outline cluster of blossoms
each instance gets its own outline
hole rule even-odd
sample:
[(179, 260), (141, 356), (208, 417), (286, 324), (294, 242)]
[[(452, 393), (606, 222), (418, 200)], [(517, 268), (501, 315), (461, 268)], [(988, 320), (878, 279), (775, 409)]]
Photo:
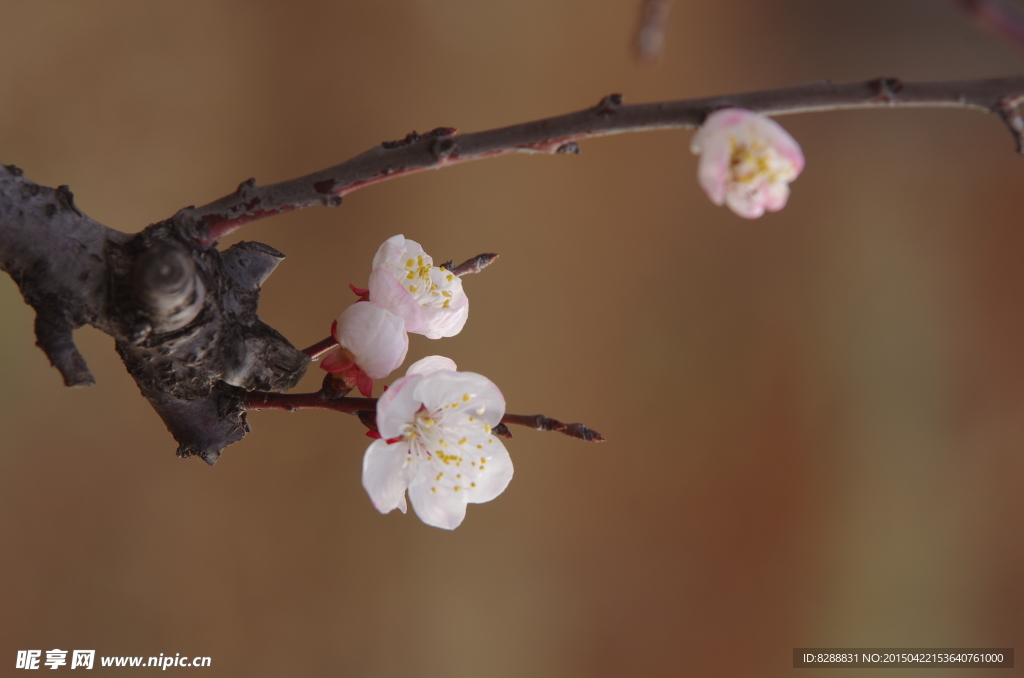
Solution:
[[(458, 372), (454, 361), (437, 355), (415, 362), (377, 401), (375, 442), (367, 449), (363, 464), (363, 485), (378, 511), (407, 510), (406, 493), (417, 515), (429, 525), (453, 530), (464, 520), (467, 504), (490, 501), (506, 489), (514, 471), (509, 455), (492, 430), (502, 419), (506, 406), (499, 388), (480, 374)], [(374, 380), (386, 377), (405, 362), (411, 332), (435, 339), (457, 335), (467, 322), (469, 305), (460, 277), (444, 266), (436, 266), (419, 244), (398, 234), (384, 242), (374, 256), (366, 289), (349, 285), (360, 299), (339, 315), (331, 330), (338, 347), (320, 365), (331, 374), (336, 392), (356, 389), (370, 398)], [(803, 153), (795, 140), (774, 121), (745, 109), (725, 108), (709, 115), (692, 140), (692, 151), (701, 155), (697, 177), (714, 204), (726, 204), (741, 217), (754, 218), (782, 208), (788, 199), (789, 185), (804, 167)]]
[(421, 334), (432, 339), (455, 336), (461, 331), (468, 317), (468, 299), (462, 287), (461, 279), (443, 266), (434, 266), (431, 258), (418, 243), (398, 235), (386, 240), (378, 250), (373, 260), (367, 289), (350, 286), (361, 299), (342, 313), (332, 328), (332, 333), (340, 348), (323, 360), (322, 368), (344, 380), (349, 388), (358, 387), (362, 394), (369, 397), (373, 379), (384, 378), (404, 362), (408, 348), (408, 333)]
[(777, 211), (786, 205), (789, 194), (789, 185), (803, 169), (804, 157), (799, 144), (776, 122), (752, 111), (736, 108), (725, 108), (710, 114), (692, 139), (691, 150), (700, 156), (697, 180), (715, 205), (727, 204), (737, 215), (748, 218), (759, 218), (766, 211)]
[[(467, 504), (487, 502), (499, 495), (511, 480), (513, 469), (510, 457), (491, 429), (500, 423), (506, 406), (499, 388), (480, 374), (456, 371), (455, 362), (441, 356), (430, 356), (410, 365), (405, 376), (394, 382), (377, 403), (375, 440), (366, 452), (363, 464), (363, 484), (376, 508), (384, 514), (396, 509), (406, 512), (406, 491), (417, 515), (427, 524), (452, 530), (464, 520)], [(417, 333), (433, 339), (458, 335), (468, 319), (468, 301), (459, 276), (442, 266), (436, 266), (419, 244), (398, 234), (381, 245), (373, 260), (367, 288), (351, 287), (360, 299), (341, 314), (331, 329), (339, 347), (322, 361), (321, 367), (331, 373), (340, 389), (358, 388), (364, 396), (371, 396), (373, 381), (387, 376), (404, 362), (408, 348), (408, 333)]]

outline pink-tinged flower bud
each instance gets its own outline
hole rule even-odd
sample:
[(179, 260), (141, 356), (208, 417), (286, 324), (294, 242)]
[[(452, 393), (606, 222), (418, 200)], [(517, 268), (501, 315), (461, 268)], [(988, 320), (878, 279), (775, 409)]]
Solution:
[(384, 242), (373, 259), (371, 275), (368, 284), (370, 300), (386, 308), (405, 320), (407, 332), (421, 334), (431, 339), (454, 336), (460, 332), (468, 317), (468, 298), (464, 292), (460, 278), (444, 268), (433, 265), (433, 261), (416, 242), (397, 235)]
[(746, 218), (758, 218), (766, 211), (777, 211), (784, 207), (789, 195), (789, 183), (795, 179), (804, 167), (804, 156), (799, 145), (776, 121), (749, 110), (737, 108), (725, 108), (708, 115), (701, 127), (692, 138), (691, 150), (700, 156), (698, 172), (699, 183), (715, 205), (727, 204), (736, 214)]
[(369, 398), (373, 379), (383, 378), (403, 363), (408, 349), (408, 338), (402, 318), (371, 302), (357, 302), (345, 310), (339, 317), (332, 331), (340, 347), (324, 358), (320, 367), (329, 372), (342, 375), (351, 388), (357, 384), (361, 392)]

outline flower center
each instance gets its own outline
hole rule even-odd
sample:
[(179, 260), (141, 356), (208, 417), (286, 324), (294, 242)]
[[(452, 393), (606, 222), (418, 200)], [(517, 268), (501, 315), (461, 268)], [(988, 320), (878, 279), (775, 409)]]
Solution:
[(774, 146), (760, 141), (744, 143), (731, 138), (731, 152), (729, 168), (730, 183), (754, 187), (765, 183), (772, 184), (792, 181), (796, 176), (795, 166), (777, 151)]
[(445, 268), (433, 266), (432, 259), (429, 255), (408, 256), (404, 262), (404, 267), (392, 269), (392, 273), (402, 282), (406, 289), (421, 306), (448, 308), (455, 294), (461, 291), (461, 280)]

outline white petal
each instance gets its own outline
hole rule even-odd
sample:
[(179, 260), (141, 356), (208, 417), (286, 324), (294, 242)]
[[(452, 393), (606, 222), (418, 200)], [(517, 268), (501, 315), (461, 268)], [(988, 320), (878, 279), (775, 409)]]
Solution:
[(456, 336), (463, 329), (468, 318), (468, 297), (463, 293), (457, 302), (446, 308), (442, 307), (426, 306), (421, 307), (422, 323), (415, 332), (431, 339)]
[(373, 379), (378, 379), (386, 376), (403, 362), (408, 348), (408, 338), (402, 318), (371, 302), (357, 302), (345, 310), (338, 319), (337, 332), (340, 345), (349, 350), (355, 357), (357, 365)]
[(774, 120), (763, 116), (758, 116), (757, 133), (767, 139), (769, 144), (794, 168), (793, 178), (800, 174), (805, 164), (805, 159), (800, 145), (781, 125)]
[(386, 514), (398, 507), (404, 514), (406, 510), (405, 492), (412, 475), (411, 465), (407, 463), (408, 445), (399, 442), (390, 445), (383, 440), (376, 440), (367, 450), (364, 457), (362, 482), (374, 505), (380, 512)]
[(492, 500), (504, 491), (513, 477), (513, 466), (511, 458), (501, 441), (493, 437), (493, 443), (484, 446), (486, 454), (477, 456), (486, 459), (485, 468), (474, 477), (475, 487), (471, 486), (468, 491), (467, 499), (468, 503), (483, 503)]
[(421, 359), (415, 362), (407, 369), (406, 376), (410, 376), (414, 374), (428, 374), (440, 370), (444, 370), (457, 371), (457, 364), (449, 358), (437, 355), (433, 355)]
[(698, 182), (713, 203), (720, 206), (725, 202), (728, 180), (729, 158), (730, 148), (728, 144), (718, 144), (713, 146), (702, 154), (698, 164)]
[(381, 267), (374, 270), (369, 277), (368, 286), (370, 301), (386, 309), (404, 320), (406, 332), (414, 332), (420, 329), (423, 323), (421, 308), (400, 281), (386, 268)]
[(776, 183), (765, 186), (763, 203), (766, 209), (770, 211), (779, 211), (786, 205), (790, 191), (789, 187), (787, 183)]
[(465, 518), (467, 498), (466, 492), (457, 492), (451, 489), (434, 487), (428, 482), (419, 482), (409, 486), (409, 498), (418, 517), (426, 524), (444, 529), (452, 530), (459, 526)]
[(442, 411), (447, 420), (470, 417), (493, 426), (498, 424), (505, 411), (505, 401), (498, 387), (485, 377), (475, 373), (463, 372), (438, 371), (424, 376), (420, 382), (414, 385), (415, 399), (423, 403), (427, 411)]
[(765, 208), (762, 202), (756, 199), (756, 195), (748, 192), (730, 191), (726, 195), (725, 201), (727, 205), (733, 212), (742, 217), (750, 219), (759, 218), (764, 214)]
[(406, 261), (410, 258), (416, 259), (420, 254), (429, 260), (420, 244), (414, 241), (406, 239), (401, 235), (397, 235), (390, 238), (381, 245), (374, 257), (372, 262), (371, 271), (381, 267), (389, 267), (404, 268)]
[(405, 240), (402, 234), (391, 237), (380, 246), (373, 259), (371, 269), (372, 271), (386, 264), (396, 264), (401, 261), (405, 253)]
[(763, 116), (750, 110), (739, 108), (723, 108), (709, 114), (691, 140), (691, 150), (697, 154), (706, 152), (713, 146), (728, 140), (730, 135), (737, 134), (737, 130), (752, 121), (760, 119), (769, 120)]
[(379, 433), (386, 439), (400, 437), (404, 432), (404, 427), (412, 422), (422, 403), (415, 395), (415, 385), (424, 377), (420, 375), (412, 375), (396, 380), (379, 399), (377, 405), (377, 424)]

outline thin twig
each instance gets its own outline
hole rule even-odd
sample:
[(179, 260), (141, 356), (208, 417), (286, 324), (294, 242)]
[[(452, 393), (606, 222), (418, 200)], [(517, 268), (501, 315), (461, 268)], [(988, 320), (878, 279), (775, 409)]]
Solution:
[(525, 415), (505, 414), (502, 419), (502, 423), (525, 426), (536, 430), (560, 432), (571, 437), (589, 442), (602, 442), (606, 440), (601, 434), (578, 423), (566, 424), (541, 414), (533, 415)]
[(689, 100), (623, 106), (620, 95), (607, 96), (596, 106), (569, 114), (482, 132), (449, 136), (450, 128), (376, 147), (339, 165), (299, 178), (260, 187), (247, 180), (233, 193), (199, 208), (185, 208), (177, 216), (180, 220), (189, 221), (205, 230), (204, 245), (212, 243), (246, 223), (272, 215), (316, 205), (339, 206), (341, 196), (370, 185), (417, 172), (512, 153), (560, 153), (575, 151), (575, 141), (593, 137), (650, 130), (697, 127), (709, 113), (723, 107), (739, 107), (772, 115), (852, 109), (898, 107), (955, 107), (999, 113), (1002, 102), (1024, 96), (1024, 76), (991, 79), (941, 82), (903, 82), (892, 77), (861, 82), (843, 83), (820, 82), (778, 89)]
[(491, 264), (497, 259), (499, 255), (495, 253), (484, 253), (476, 256), (451, 269), (451, 272), (457, 276), (461, 276), (478, 273)]
[[(364, 424), (372, 430), (376, 431), (375, 415), (377, 398), (360, 398), (346, 397), (334, 398), (322, 391), (300, 394), (254, 391), (249, 393), (241, 406), (247, 410), (276, 410), (293, 411), (303, 409), (325, 409), (357, 415)], [(506, 424), (520, 425), (537, 430), (558, 432), (583, 441), (592, 442), (602, 442), (606, 440), (601, 434), (578, 423), (566, 424), (543, 415), (519, 415), (506, 413), (502, 418), (500, 424), (492, 429), (497, 435), (512, 438)]]
[(325, 353), (339, 345), (337, 340), (332, 335), (322, 340), (303, 350), (302, 352), (309, 356), (313, 361), (317, 360)]
[(249, 410), (278, 410), (293, 411), (303, 409), (324, 409), (353, 414), (362, 411), (376, 411), (377, 398), (362, 398), (350, 397), (332, 398), (323, 391), (319, 391), (311, 393), (284, 393), (257, 391), (249, 392), (242, 404), (243, 408)]

